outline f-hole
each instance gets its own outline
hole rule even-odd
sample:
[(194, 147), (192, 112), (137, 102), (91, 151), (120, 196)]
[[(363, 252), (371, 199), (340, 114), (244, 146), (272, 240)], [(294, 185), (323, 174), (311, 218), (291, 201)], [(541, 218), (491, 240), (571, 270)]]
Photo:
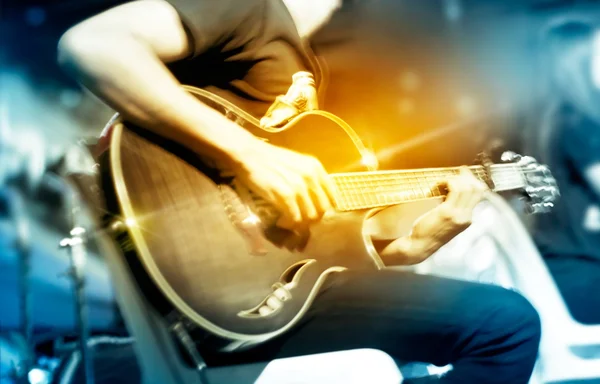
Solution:
[(280, 282), (286, 286), (288, 286), (288, 289), (292, 289), (296, 286), (302, 275), (309, 265), (313, 263), (316, 260), (303, 260), (294, 264), (284, 271), (280, 278)]
[(313, 259), (308, 259), (295, 263), (283, 272), (279, 280), (273, 284), (271, 293), (256, 306), (250, 309), (241, 311), (237, 315), (244, 318), (254, 319), (270, 317), (281, 311), (287, 301), (291, 300), (293, 296), (293, 290), (298, 284), (303, 274), (310, 265), (317, 261)]

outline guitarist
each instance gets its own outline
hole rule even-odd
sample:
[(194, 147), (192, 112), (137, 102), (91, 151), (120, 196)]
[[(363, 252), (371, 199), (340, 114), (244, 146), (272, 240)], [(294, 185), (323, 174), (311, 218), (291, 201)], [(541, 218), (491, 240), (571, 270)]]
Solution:
[[(287, 93), (293, 74), (302, 71), (314, 72), (317, 85), (323, 80), (307, 43), (310, 35), (322, 25), (340, 5), (338, 0), (146, 0), (127, 3), (90, 18), (67, 31), (59, 43), (59, 62), (76, 79), (126, 118), (145, 128), (182, 144), (225, 165), (255, 192), (277, 206), (285, 216), (281, 226), (296, 227), (317, 220), (332, 207), (331, 188), (323, 166), (314, 158), (263, 142), (185, 92), (179, 85), (184, 83), (204, 88), (229, 100), (258, 117), (263, 117), (278, 96)], [(536, 358), (540, 336), (540, 320), (534, 308), (520, 294), (498, 287), (388, 270), (335, 274), (316, 300), (301, 324), (283, 336), (267, 342), (249, 351), (226, 354), (205, 350), (201, 351), (209, 365), (225, 364), (357, 348), (374, 348), (382, 350), (399, 360), (428, 362), (441, 366), (452, 364), (454, 369), (441, 378), (420, 379), (439, 383), (522, 384), (528, 383)], [(411, 235), (383, 241), (374, 233), (374, 240), (383, 259), (388, 265), (408, 265), (421, 262), (470, 225), (473, 209), (482, 198), (485, 188), (466, 168), (459, 176), (447, 180), (448, 194), (446, 200), (415, 223)]]

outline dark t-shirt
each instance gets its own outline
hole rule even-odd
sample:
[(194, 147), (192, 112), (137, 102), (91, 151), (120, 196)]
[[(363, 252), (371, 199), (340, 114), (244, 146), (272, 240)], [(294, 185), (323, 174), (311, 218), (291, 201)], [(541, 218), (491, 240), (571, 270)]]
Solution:
[(550, 145), (548, 163), (561, 191), (561, 197), (552, 212), (539, 218), (534, 236), (536, 242), (542, 253), (546, 258), (566, 257), (577, 257), (590, 258), (600, 261), (600, 231), (593, 228), (597, 223), (598, 218), (594, 218), (595, 214), (600, 207), (600, 201), (584, 177), (583, 173), (585, 169), (594, 163), (600, 162), (600, 125), (591, 119), (584, 116), (565, 104), (557, 111), (555, 120), (556, 128), (555, 133), (549, 139)]
[(187, 32), (194, 51), (187, 59), (171, 64), (170, 68), (181, 83), (206, 89), (223, 97), (244, 109), (258, 118), (263, 116), (278, 95), (285, 94), (292, 83), (292, 75), (299, 71), (308, 71), (313, 73), (319, 83), (320, 72), (314, 58), (299, 36), (292, 18), (282, 0), (167, 0), (177, 10)]

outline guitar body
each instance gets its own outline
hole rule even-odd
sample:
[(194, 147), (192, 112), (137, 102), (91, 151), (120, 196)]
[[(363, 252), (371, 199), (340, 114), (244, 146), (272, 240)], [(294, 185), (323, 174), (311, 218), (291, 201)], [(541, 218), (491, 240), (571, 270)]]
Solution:
[[(112, 128), (104, 189), (110, 210), (129, 226), (117, 237), (122, 247), (140, 268), (133, 268), (140, 279), (147, 279), (176, 311), (194, 324), (221, 338), (246, 345), (260, 342), (281, 334), (299, 321), (330, 274), (350, 269), (383, 267), (381, 260), (363, 234), (364, 221), (371, 211), (331, 212), (305, 233), (294, 233), (275, 228), (272, 208), (259, 205), (248, 191), (183, 148), (143, 130), (115, 120)], [(354, 133), (334, 116), (323, 112), (305, 113), (280, 130), (262, 131), (255, 119), (235, 107), (205, 91), (189, 88), (190, 92), (245, 128), (275, 144), (313, 155), (321, 160), (329, 172), (347, 169), (360, 162), (361, 154), (365, 149)]]
[[(317, 223), (301, 231), (293, 232), (277, 228), (278, 212), (221, 169), (179, 145), (120, 120), (117, 115), (111, 122), (109, 151), (103, 155), (103, 186), (110, 217), (113, 221), (109, 224), (146, 296), (163, 315), (212, 337), (222, 349), (232, 350), (262, 342), (281, 334), (299, 322), (327, 281), (329, 275), (351, 269), (379, 269), (384, 267), (367, 234), (372, 233), (392, 239), (407, 233), (416, 219), (439, 203), (445, 194), (438, 188), (440, 181), (459, 172), (458, 168), (374, 172), (374, 164), (365, 173), (360, 162), (371, 155), (356, 134), (346, 123), (334, 115), (321, 111), (308, 112), (296, 116), (281, 129), (262, 129), (257, 119), (223, 99), (203, 90), (186, 87), (191, 94), (257, 136), (277, 145), (315, 156), (322, 162), (336, 186), (336, 210), (329, 212)], [(482, 181), (491, 183), (496, 191), (520, 190), (532, 212), (548, 212), (560, 194), (548, 167), (537, 164), (534, 158), (512, 154), (517, 163), (470, 167), (473, 174)], [(386, 207), (375, 220), (365, 226), (366, 218)], [(393, 227), (394, 233), (382, 231)]]

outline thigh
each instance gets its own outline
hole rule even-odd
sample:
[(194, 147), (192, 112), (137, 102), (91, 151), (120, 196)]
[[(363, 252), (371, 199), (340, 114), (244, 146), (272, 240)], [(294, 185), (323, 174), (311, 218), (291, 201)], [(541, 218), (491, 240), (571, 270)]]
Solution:
[[(495, 319), (506, 318), (495, 315), (506, 310), (506, 298), (518, 295), (499, 287), (390, 270), (366, 272), (345, 272), (335, 276), (333, 281), (318, 297), (300, 324), (284, 335), (248, 352), (231, 355), (211, 356), (211, 362), (244, 362), (359, 348), (376, 348), (386, 352), (398, 360), (430, 362), (439, 365), (445, 365), (457, 359), (463, 350), (473, 343), (482, 323), (486, 323), (488, 330), (494, 328)], [(491, 338), (496, 337), (493, 331), (487, 331), (484, 337)], [(505, 327), (505, 323), (501, 321), (496, 326)]]

